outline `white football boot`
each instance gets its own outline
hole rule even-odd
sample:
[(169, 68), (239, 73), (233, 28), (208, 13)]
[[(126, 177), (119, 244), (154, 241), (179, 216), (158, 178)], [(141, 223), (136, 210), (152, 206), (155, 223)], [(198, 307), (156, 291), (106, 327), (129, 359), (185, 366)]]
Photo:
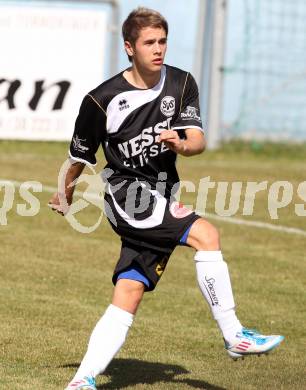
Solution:
[(97, 390), (95, 380), (93, 377), (85, 377), (83, 378), (69, 383), (65, 390)]
[(276, 347), (284, 340), (284, 336), (278, 335), (269, 335), (267, 336), (259, 334), (256, 330), (243, 328), (236, 336), (236, 341), (232, 344), (228, 343), (225, 339), (225, 347), (230, 357), (236, 360), (239, 358), (244, 358), (244, 356), (255, 355), (267, 354)]

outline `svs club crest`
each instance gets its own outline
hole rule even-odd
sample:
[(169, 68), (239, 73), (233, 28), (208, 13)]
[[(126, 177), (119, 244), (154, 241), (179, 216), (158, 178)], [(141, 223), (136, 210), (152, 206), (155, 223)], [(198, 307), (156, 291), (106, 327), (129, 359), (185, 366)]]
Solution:
[(173, 116), (175, 111), (175, 98), (171, 96), (165, 96), (162, 100), (161, 102), (160, 109), (163, 114), (167, 117)]

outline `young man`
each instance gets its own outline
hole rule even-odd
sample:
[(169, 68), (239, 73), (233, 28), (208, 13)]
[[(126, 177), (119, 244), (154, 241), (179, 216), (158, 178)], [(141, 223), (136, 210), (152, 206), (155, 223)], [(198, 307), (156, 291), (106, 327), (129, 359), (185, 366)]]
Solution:
[[(233, 359), (248, 355), (265, 353), (274, 348), (283, 340), (282, 336), (264, 336), (243, 327), (237, 318), (227, 265), (224, 261), (220, 248), (218, 231), (213, 225), (182, 206), (173, 197), (175, 185), (179, 180), (175, 165), (177, 155), (190, 156), (201, 153), (205, 146), (199, 108), (198, 90), (195, 81), (189, 73), (163, 64), (167, 46), (168, 25), (165, 19), (157, 12), (140, 7), (129, 15), (122, 27), (125, 48), (132, 66), (99, 86), (85, 97), (80, 108), (70, 149), (70, 165), (66, 178), (64, 195), (69, 205), (72, 201), (74, 187), (68, 187), (81, 173), (86, 164), (96, 164), (95, 153), (101, 143), (108, 163), (103, 175), (107, 183), (105, 208), (113, 229), (120, 235), (122, 242), (121, 254), (113, 275), (114, 291), (112, 303), (98, 322), (91, 335), (87, 351), (75, 376), (66, 390), (95, 389), (95, 377), (104, 370), (123, 345), (144, 292), (153, 290), (161, 276), (172, 252), (177, 245), (187, 245), (197, 250), (194, 259), (200, 288), (224, 337), (226, 350)], [(66, 211), (61, 200), (61, 195), (57, 192), (50, 201), (52, 208), (62, 214)]]

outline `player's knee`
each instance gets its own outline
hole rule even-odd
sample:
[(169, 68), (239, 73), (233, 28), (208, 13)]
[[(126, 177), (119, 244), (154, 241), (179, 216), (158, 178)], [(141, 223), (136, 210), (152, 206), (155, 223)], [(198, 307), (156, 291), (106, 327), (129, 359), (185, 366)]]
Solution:
[(215, 250), (219, 249), (220, 245), (220, 238), (218, 229), (215, 226), (211, 225), (210, 226), (207, 230), (206, 234), (203, 238), (205, 243), (208, 248), (208, 250)]
[(134, 305), (138, 307), (143, 297), (144, 287), (145, 286), (141, 286), (141, 288), (135, 289), (128, 292), (128, 295), (131, 302), (133, 302)]
[(212, 224), (211, 227), (205, 229), (199, 239), (200, 248), (196, 248), (198, 249), (211, 250), (219, 250), (220, 244), (219, 232), (218, 231)]
[(145, 288), (142, 282), (126, 279), (121, 279), (117, 281), (116, 286), (114, 292), (113, 300), (113, 304), (123, 309), (132, 313), (136, 313), (138, 307), (142, 299), (144, 292)]
[(188, 243), (197, 250), (220, 250), (220, 238), (218, 230), (215, 226), (206, 221), (202, 219), (195, 222), (198, 223), (192, 231), (191, 229), (191, 234)]

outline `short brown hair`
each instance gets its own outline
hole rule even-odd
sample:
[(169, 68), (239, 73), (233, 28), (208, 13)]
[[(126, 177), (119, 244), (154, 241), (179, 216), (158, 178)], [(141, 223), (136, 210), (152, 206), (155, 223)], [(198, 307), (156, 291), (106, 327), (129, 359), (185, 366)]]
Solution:
[[(168, 36), (168, 24), (165, 18), (158, 12), (154, 10), (147, 8), (143, 7), (139, 7), (132, 11), (124, 22), (122, 26), (122, 33), (124, 41), (127, 41), (134, 45), (139, 36), (139, 33), (142, 28), (148, 27), (159, 28), (163, 28)], [(130, 62), (132, 57), (128, 56)]]

